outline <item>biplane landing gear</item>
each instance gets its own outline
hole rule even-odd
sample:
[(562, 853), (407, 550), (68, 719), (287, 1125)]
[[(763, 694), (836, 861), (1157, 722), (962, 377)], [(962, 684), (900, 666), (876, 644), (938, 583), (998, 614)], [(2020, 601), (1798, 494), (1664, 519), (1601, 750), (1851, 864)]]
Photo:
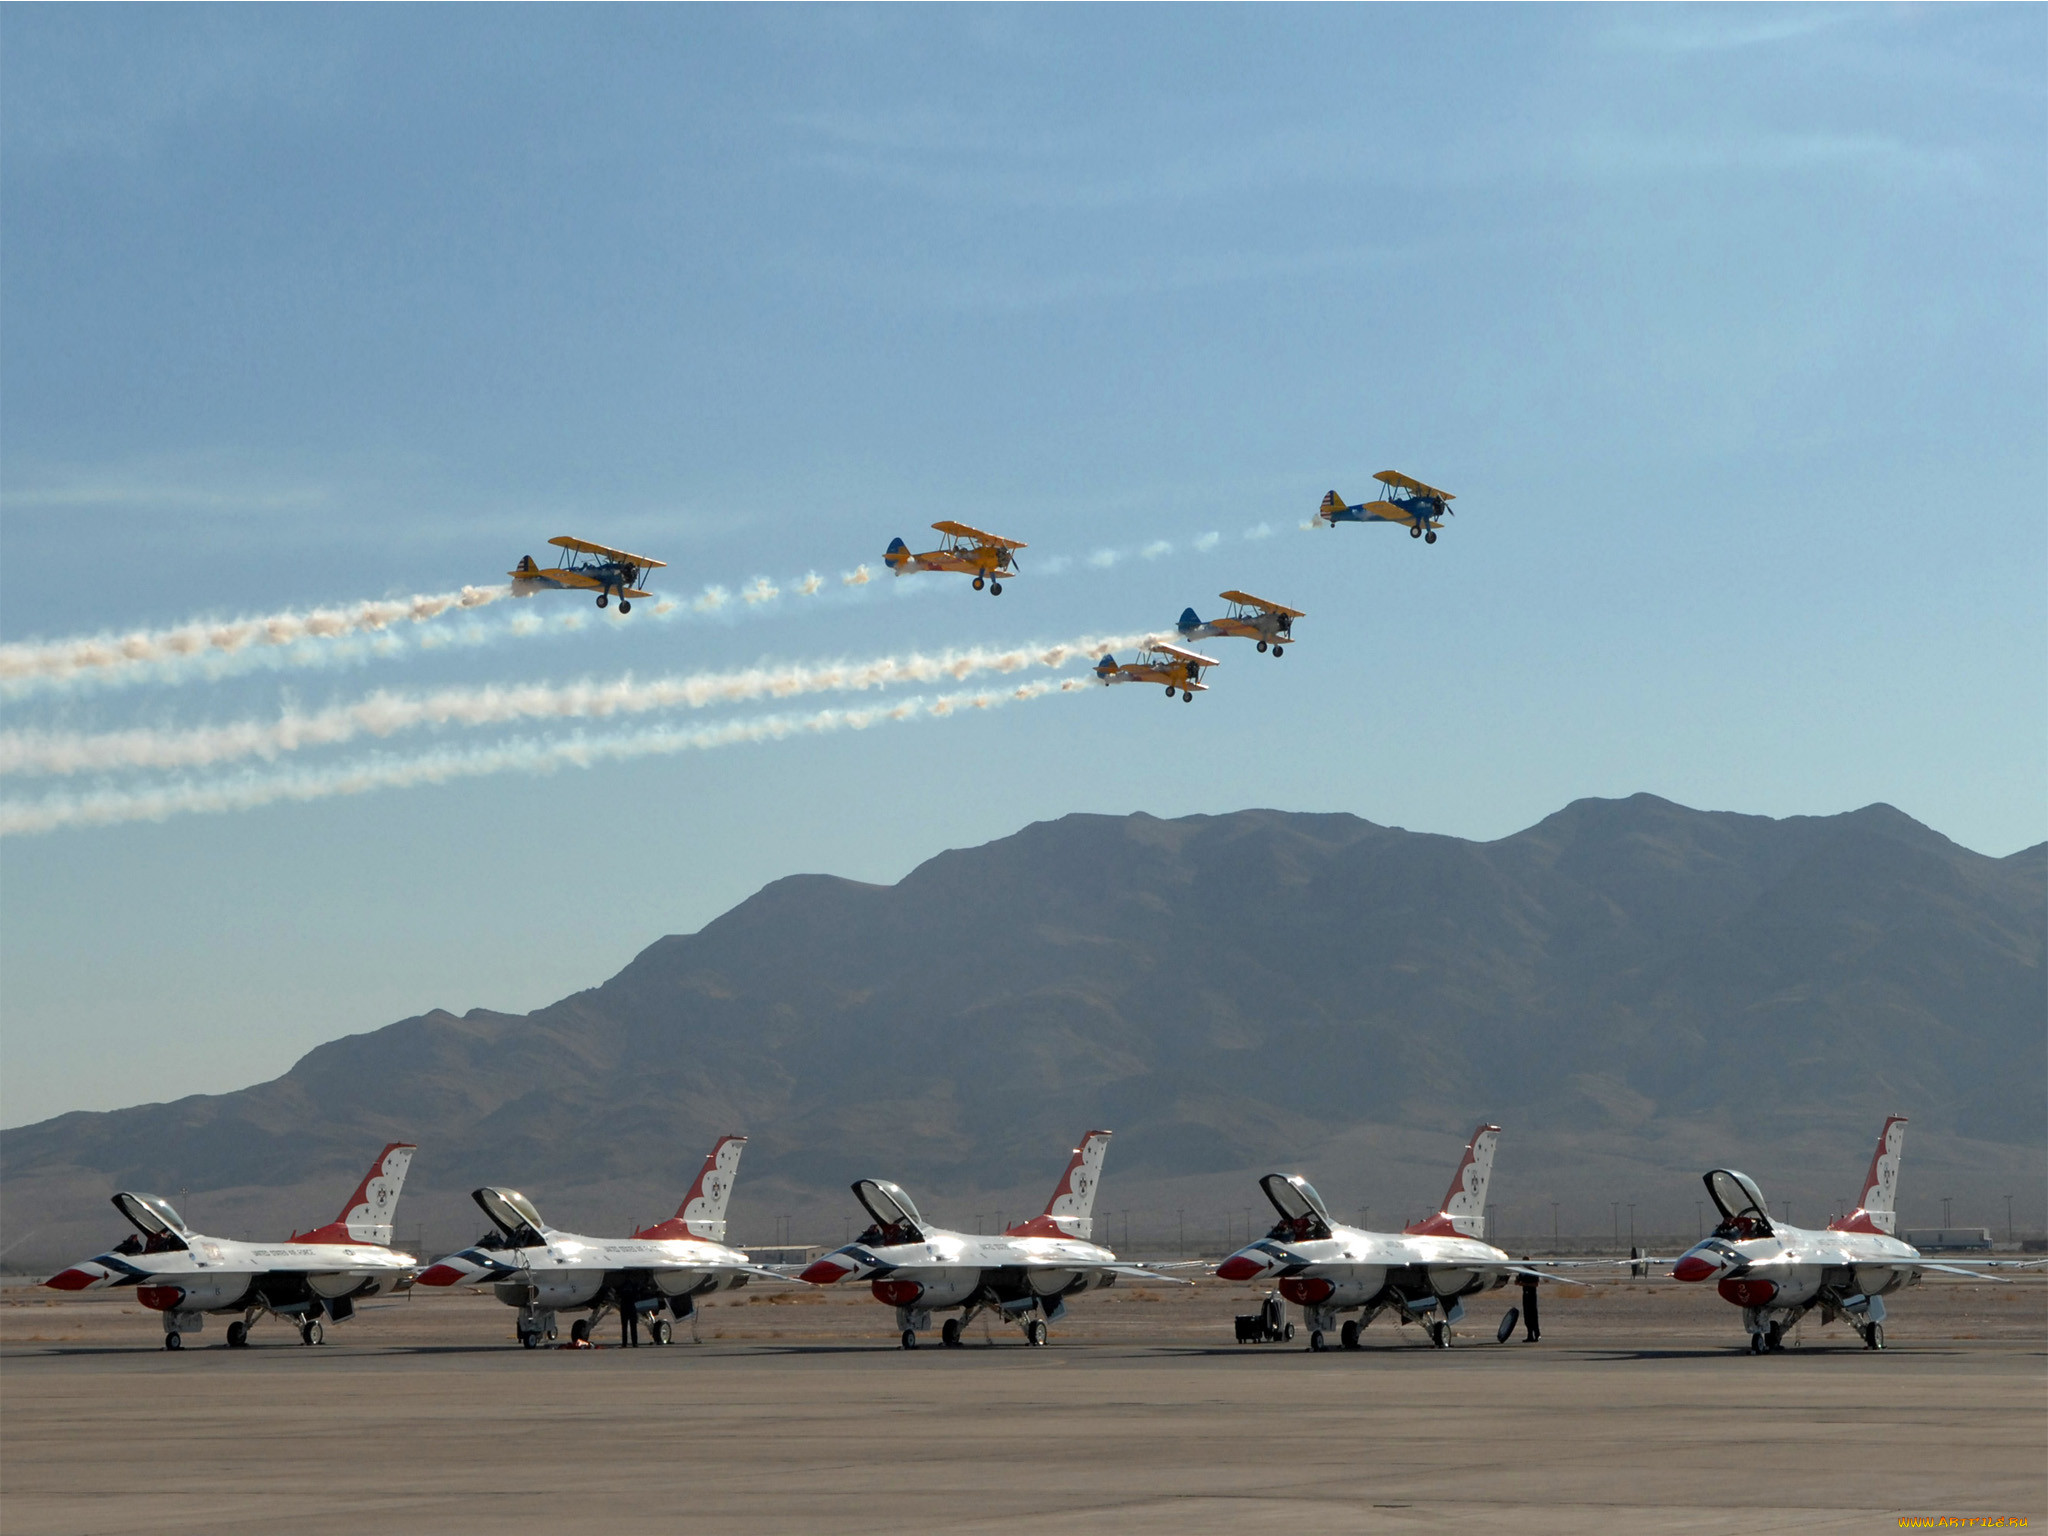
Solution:
[(991, 595), (1000, 595), (1003, 589), (1000, 581), (991, 581), (989, 588)]
[(1410, 532), (1411, 538), (1420, 538), (1424, 534), (1422, 529), (1419, 525), (1411, 527)]
[(609, 595), (601, 593), (596, 599), (596, 606), (602, 609), (608, 607), (609, 603)]
[(622, 597), (618, 606), (620, 614), (623, 615), (630, 613), (631, 609), (631, 602)]
[(972, 586), (974, 590), (979, 591), (983, 590), (986, 584), (983, 577), (977, 576), (973, 579)]
[(1275, 644), (1272, 648), (1272, 654), (1277, 660), (1283, 653), (1284, 649), (1280, 644)]
[(1437, 535), (1435, 531), (1428, 531), (1425, 535), (1425, 542), (1431, 544), (1437, 542)]
[(1174, 696), (1176, 689), (1170, 684), (1165, 687), (1165, 695), (1170, 699)]
[(1192, 692), (1184, 690), (1181, 694), (1182, 702), (1192, 702)]
[(1257, 650), (1261, 653), (1266, 652), (1269, 648), (1268, 642), (1264, 640), (1260, 640), (1257, 644)]

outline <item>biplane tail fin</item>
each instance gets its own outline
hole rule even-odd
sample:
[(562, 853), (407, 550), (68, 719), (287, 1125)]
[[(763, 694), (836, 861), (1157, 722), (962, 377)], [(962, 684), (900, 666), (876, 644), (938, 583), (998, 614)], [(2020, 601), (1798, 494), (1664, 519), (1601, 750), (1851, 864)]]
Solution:
[(1201, 626), (1202, 622), (1193, 608), (1188, 606), (1184, 611), (1179, 620), (1177, 625), (1178, 631), (1184, 635), (1190, 635)]
[(1105, 654), (1099, 661), (1094, 669), (1096, 675), (1106, 682), (1115, 676), (1119, 669), (1113, 655)]
[(912, 558), (907, 546), (901, 537), (892, 539), (884, 555), (885, 562), (894, 574), (900, 575), (910, 562)]
[(1332, 524), (1336, 515), (1348, 509), (1348, 503), (1333, 488), (1324, 496), (1319, 509), (1319, 519)]
[(517, 577), (537, 574), (539, 569), (532, 556), (528, 555), (521, 557), (513, 574)]

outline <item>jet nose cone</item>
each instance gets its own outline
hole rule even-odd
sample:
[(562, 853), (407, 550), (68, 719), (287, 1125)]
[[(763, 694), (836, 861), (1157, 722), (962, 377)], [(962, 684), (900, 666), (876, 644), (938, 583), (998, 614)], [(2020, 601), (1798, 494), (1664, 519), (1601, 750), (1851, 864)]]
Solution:
[(1696, 1282), (1711, 1278), (1721, 1267), (1699, 1253), (1689, 1253), (1681, 1258), (1673, 1268), (1673, 1277), (1681, 1281)]
[(101, 1277), (87, 1270), (77, 1267), (69, 1267), (43, 1282), (46, 1287), (66, 1291), (82, 1290), (91, 1286)]
[(464, 1279), (469, 1272), (465, 1267), (442, 1261), (432, 1265), (417, 1275), (415, 1283), (432, 1287), (444, 1287), (453, 1285)]
[(1261, 1260), (1241, 1252), (1225, 1260), (1216, 1271), (1219, 1278), (1232, 1281), (1240, 1281), (1253, 1279), (1265, 1272), (1266, 1266)]
[(826, 1256), (814, 1262), (801, 1272), (798, 1278), (802, 1281), (814, 1285), (830, 1285), (853, 1273), (853, 1267)]

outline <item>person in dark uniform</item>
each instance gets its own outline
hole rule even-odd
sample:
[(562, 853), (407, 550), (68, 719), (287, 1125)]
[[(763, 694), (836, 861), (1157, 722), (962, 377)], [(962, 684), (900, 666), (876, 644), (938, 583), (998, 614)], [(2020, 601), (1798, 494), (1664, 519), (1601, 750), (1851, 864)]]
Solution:
[(1525, 1329), (1525, 1342), (1539, 1342), (1540, 1330), (1538, 1311), (1538, 1276), (1525, 1270), (1519, 1277), (1522, 1297), (1522, 1319)]

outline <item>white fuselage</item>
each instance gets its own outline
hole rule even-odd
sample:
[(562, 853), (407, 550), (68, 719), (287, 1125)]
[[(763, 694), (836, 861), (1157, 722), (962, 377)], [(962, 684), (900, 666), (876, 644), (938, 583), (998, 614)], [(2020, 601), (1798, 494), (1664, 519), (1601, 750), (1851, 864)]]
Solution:
[(1753, 1237), (1715, 1236), (1696, 1244), (1675, 1262), (1672, 1274), (1683, 1282), (1715, 1281), (1721, 1297), (1742, 1308), (1753, 1333), (1775, 1316), (1793, 1318), (1819, 1304), (1827, 1322), (1839, 1311), (1866, 1312), (1862, 1299), (1879, 1297), (1920, 1280), (1922, 1258), (1917, 1249), (1897, 1238), (1879, 1233), (1802, 1229), (1774, 1221), (1768, 1234)]
[(916, 1242), (891, 1244), (856, 1241), (814, 1262), (802, 1275), (813, 1284), (831, 1284), (848, 1279), (866, 1280), (877, 1300), (896, 1308), (902, 1328), (918, 1331), (927, 1326), (930, 1311), (990, 1307), (1014, 1319), (1034, 1310), (1056, 1318), (1066, 1296), (1113, 1284), (1118, 1275), (1116, 1254), (1102, 1246), (1070, 1237), (975, 1235), (927, 1227)]
[(1229, 1280), (1274, 1282), (1283, 1296), (1303, 1307), (1311, 1329), (1329, 1327), (1339, 1313), (1365, 1308), (1372, 1315), (1391, 1307), (1404, 1323), (1437, 1311), (1454, 1318), (1459, 1298), (1501, 1285), (1518, 1266), (1506, 1253), (1478, 1239), (1464, 1236), (1373, 1232), (1336, 1224), (1327, 1237), (1297, 1239), (1276, 1232), (1241, 1249), (1218, 1266), (1218, 1275)]
[(76, 1290), (133, 1287), (141, 1304), (167, 1314), (243, 1311), (253, 1307), (285, 1313), (308, 1311), (314, 1301), (334, 1301), (398, 1290), (409, 1284), (417, 1261), (409, 1254), (371, 1243), (251, 1243), (187, 1232), (176, 1247), (152, 1245), (157, 1251), (115, 1249), (65, 1271), (50, 1282), (55, 1288)]
[(643, 1304), (737, 1288), (750, 1279), (747, 1254), (708, 1240), (585, 1237), (549, 1229), (540, 1244), (475, 1245), (445, 1257), (419, 1275), (420, 1285), (490, 1287), (506, 1305), (543, 1312), (607, 1306)]

